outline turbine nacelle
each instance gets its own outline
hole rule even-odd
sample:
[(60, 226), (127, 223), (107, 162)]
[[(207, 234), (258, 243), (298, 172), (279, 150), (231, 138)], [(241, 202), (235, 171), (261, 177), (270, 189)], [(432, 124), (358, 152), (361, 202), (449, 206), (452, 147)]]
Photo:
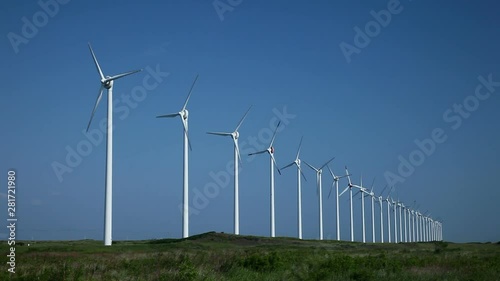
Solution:
[(104, 88), (109, 89), (113, 86), (113, 80), (109, 80), (107, 79), (112, 77), (108, 76), (107, 75), (106, 80), (102, 80), (101, 82)]
[(233, 138), (234, 139), (238, 139), (239, 137), (239, 132), (236, 131), (232, 133), (231, 134)]
[(179, 111), (179, 115), (185, 120), (189, 119), (188, 118), (189, 112), (187, 109), (183, 109), (180, 113)]

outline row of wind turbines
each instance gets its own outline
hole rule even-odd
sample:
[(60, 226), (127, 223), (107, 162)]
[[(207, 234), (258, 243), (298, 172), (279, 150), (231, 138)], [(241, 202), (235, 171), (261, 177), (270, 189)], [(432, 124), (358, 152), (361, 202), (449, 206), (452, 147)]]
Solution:
[[(372, 237), (372, 242), (376, 242), (375, 227), (375, 201), (379, 202), (380, 218), (380, 242), (384, 242), (383, 202), (387, 204), (387, 224), (388, 242), (413, 242), (442, 240), (442, 223), (432, 218), (426, 213), (422, 214), (415, 208), (408, 207), (399, 201), (395, 201), (389, 196), (392, 188), (386, 198), (382, 197), (383, 190), (380, 196), (376, 197), (373, 191), (373, 183), (370, 191), (364, 187), (361, 180), (359, 185), (352, 183), (350, 175), (346, 167), (346, 174), (341, 176), (335, 175), (329, 164), (334, 160), (334, 156), (321, 166), (316, 167), (304, 161), (306, 165), (315, 171), (319, 206), (319, 239), (323, 241), (323, 218), (322, 175), (323, 169), (327, 168), (333, 179), (330, 191), (329, 198), (334, 186), (336, 195), (336, 222), (337, 240), (340, 240), (340, 231), (339, 198), (348, 191), (350, 196), (350, 240), (354, 242), (353, 209), (353, 189), (357, 189), (361, 197), (363, 242), (366, 242), (365, 213), (365, 197), (371, 197)], [(112, 242), (112, 154), (113, 137), (112, 133), (113, 115), (112, 93), (115, 80), (140, 72), (143, 69), (105, 77), (89, 42), (89, 49), (100, 77), (101, 86), (87, 126), (87, 132), (91, 125), (93, 117), (99, 104), (105, 88), (107, 91), (107, 118), (106, 151), (105, 209), (104, 226), (104, 245), (110, 246)], [(298, 220), (297, 224), (298, 238), (302, 240), (302, 228), (301, 177), (307, 180), (301, 168), (300, 154), (302, 142), (301, 138), (295, 160), (281, 169), (277, 165), (274, 155), (274, 142), (279, 124), (278, 122), (269, 145), (267, 149), (249, 154), (249, 156), (268, 153), (270, 160), (270, 210), (271, 214), (270, 227), (270, 236), (275, 238), (274, 170), (281, 174), (280, 171), (295, 165), (297, 169), (297, 202)], [(180, 117), (183, 127), (183, 221), (182, 232), (184, 238), (189, 236), (189, 184), (188, 153), (192, 148), (189, 140), (188, 127), (188, 120), (189, 114), (187, 106), (198, 77), (196, 76), (182, 108), (179, 112), (161, 115), (156, 118), (171, 118)], [(234, 145), (234, 233), (239, 235), (239, 165), (241, 158), (238, 142), (239, 135), (238, 131), (250, 111), (251, 105), (241, 119), (233, 132), (207, 132), (212, 135), (231, 137)], [(347, 178), (348, 182), (347, 186), (339, 195), (339, 181), (343, 178)], [(391, 206), (393, 211), (394, 231), (394, 239), (391, 239)], [(397, 210), (399, 210), (399, 229), (397, 223)], [(404, 212), (404, 228), (402, 222), (402, 216)]]

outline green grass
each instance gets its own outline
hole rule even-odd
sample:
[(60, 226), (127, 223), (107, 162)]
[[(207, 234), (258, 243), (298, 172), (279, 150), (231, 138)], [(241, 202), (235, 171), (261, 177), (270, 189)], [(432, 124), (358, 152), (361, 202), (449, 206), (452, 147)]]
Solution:
[[(237, 236), (211, 232), (184, 239), (168, 239), (141, 241), (118, 241), (111, 247), (103, 247), (101, 241), (86, 240), (80, 241), (57, 241), (37, 242), (28, 247), (27, 242), (22, 246), (16, 246), (16, 274), (7, 273), (8, 264), (4, 263), (4, 268), (0, 273), (0, 280), (122, 280), (281, 280), (500, 280), (500, 243), (480, 243), (458, 244), (442, 242), (391, 244), (304, 240), (289, 238), (269, 238), (249, 236)], [(4, 241), (0, 247), (0, 251), (6, 261), (9, 247)]]

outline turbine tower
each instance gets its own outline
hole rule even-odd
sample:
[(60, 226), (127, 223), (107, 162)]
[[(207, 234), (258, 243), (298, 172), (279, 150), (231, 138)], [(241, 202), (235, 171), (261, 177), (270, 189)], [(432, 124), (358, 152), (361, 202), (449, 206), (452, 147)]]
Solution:
[(391, 202), (393, 206), (394, 216), (394, 242), (397, 243), (398, 243), (397, 236), (397, 202), (395, 201), (391, 198)]
[(340, 241), (340, 227), (339, 208), (339, 199), (338, 182), (340, 179), (341, 178), (346, 177), (349, 175), (340, 176), (340, 177), (335, 175), (332, 169), (331, 169), (328, 164), (327, 168), (328, 166), (329, 171), (332, 176), (333, 180), (328, 197), (329, 198), (331, 194), (333, 187), (335, 184), (336, 198), (336, 224), (337, 236), (337, 240)]
[(374, 209), (374, 205), (375, 195), (373, 191), (373, 183), (369, 194), (369, 195), (371, 198), (371, 203), (372, 225), (372, 242), (375, 243), (375, 220)]
[(278, 127), (279, 128), (281, 121), (279, 121), (274, 131), (269, 147), (265, 150), (260, 151), (248, 154), (249, 156), (264, 153), (268, 153), (270, 157), (270, 208), (271, 214), (270, 227), (271, 237), (275, 237), (275, 217), (274, 194), (274, 170), (275, 166), (279, 174), (281, 175), (280, 169), (279, 169), (274, 157), (274, 149), (273, 145), (276, 135)]
[(189, 237), (189, 216), (188, 193), (189, 190), (188, 185), (188, 145), (190, 150), (192, 150), (190, 142), (188, 136), (188, 117), (189, 113), (186, 108), (194, 87), (199, 76), (197, 75), (188, 93), (188, 95), (181, 111), (174, 113), (162, 115), (157, 116), (157, 118), (173, 118), (179, 116), (181, 119), (184, 128), (183, 133), (184, 138), (183, 163), (183, 238)]
[(318, 168), (315, 167), (304, 161), (305, 164), (316, 172), (317, 188), (319, 203), (319, 239), (323, 241), (323, 221), (322, 194), (322, 176), (321, 178), (322, 173), (322, 169), (332, 161), (335, 157), (333, 157), (324, 164)]
[(380, 196), (376, 198), (378, 198), (378, 201), (380, 205), (380, 229), (381, 243), (384, 243), (384, 234), (383, 217), (383, 200), (382, 196)]
[(234, 145), (234, 234), (239, 235), (239, 163), (241, 163), (241, 158), (238, 143), (239, 134), (238, 130), (242, 124), (250, 110), (252, 106), (250, 106), (237, 125), (234, 131), (230, 133), (228, 132), (207, 132), (207, 134), (222, 136), (229, 136), (232, 138)]
[(388, 234), (388, 242), (391, 243), (391, 213), (390, 215), (391, 200), (389, 200), (390, 192), (389, 193), (386, 199), (385, 200), (387, 203), (387, 216)]
[(104, 230), (104, 246), (112, 246), (112, 158), (113, 150), (112, 146), (113, 142), (113, 136), (112, 132), (113, 128), (113, 98), (112, 94), (114, 81), (120, 78), (142, 71), (142, 69), (128, 72), (112, 76), (104, 76), (103, 72), (89, 43), (88, 42), (89, 49), (100, 77), (100, 82), (101, 84), (95, 104), (91, 114), (87, 129), (88, 133), (92, 120), (102, 96), (104, 89), (107, 89), (107, 100), (108, 104), (107, 113), (107, 130), (106, 137), (107, 141), (106, 146), (106, 169), (105, 192), (105, 207)]
[(360, 185), (355, 185), (353, 186), (359, 188), (359, 191), (354, 195), (357, 196), (357, 194), (361, 193), (361, 204), (362, 222), (362, 239), (363, 243), (366, 243), (366, 236), (365, 217), (365, 206), (364, 201), (365, 193), (368, 193), (364, 187), (362, 185), (362, 177), (360, 180)]
[(298, 220), (297, 224), (298, 232), (298, 238), (302, 240), (302, 210), (301, 189), (301, 174), (305, 181), (307, 181), (307, 180), (301, 169), (301, 165), (300, 154), (303, 137), (301, 137), (301, 138), (295, 160), (289, 164), (283, 167), (281, 170), (283, 170), (293, 165), (297, 166), (297, 204)]
[(350, 226), (351, 242), (355, 241), (354, 240), (354, 236), (353, 217), (353, 206), (352, 189), (354, 186), (351, 181), (349, 171), (348, 173), (347, 165), (345, 168), (347, 177), (348, 179), (348, 186), (340, 193), (338, 197), (339, 197), (343, 194), (348, 190), (349, 190), (350, 200)]

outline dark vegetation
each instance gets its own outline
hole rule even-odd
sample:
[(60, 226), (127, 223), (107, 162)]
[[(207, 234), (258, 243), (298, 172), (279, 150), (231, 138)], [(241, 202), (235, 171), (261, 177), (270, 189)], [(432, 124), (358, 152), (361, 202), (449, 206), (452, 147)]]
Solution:
[[(27, 241), (16, 247), (16, 274), (7, 273), (8, 264), (4, 263), (4, 268), (0, 273), (0, 280), (51, 280), (194, 280), (500, 280), (500, 243), (482, 243), (459, 244), (439, 242), (391, 244), (304, 240), (289, 238), (269, 238), (249, 236), (238, 236), (211, 232), (184, 239), (167, 239), (140, 241), (116, 241), (112, 247), (103, 247), (101, 241), (86, 240), (76, 241), (57, 241), (37, 242), (29, 246)], [(8, 253), (8, 245), (3, 241), (0, 251), (5, 261)]]

